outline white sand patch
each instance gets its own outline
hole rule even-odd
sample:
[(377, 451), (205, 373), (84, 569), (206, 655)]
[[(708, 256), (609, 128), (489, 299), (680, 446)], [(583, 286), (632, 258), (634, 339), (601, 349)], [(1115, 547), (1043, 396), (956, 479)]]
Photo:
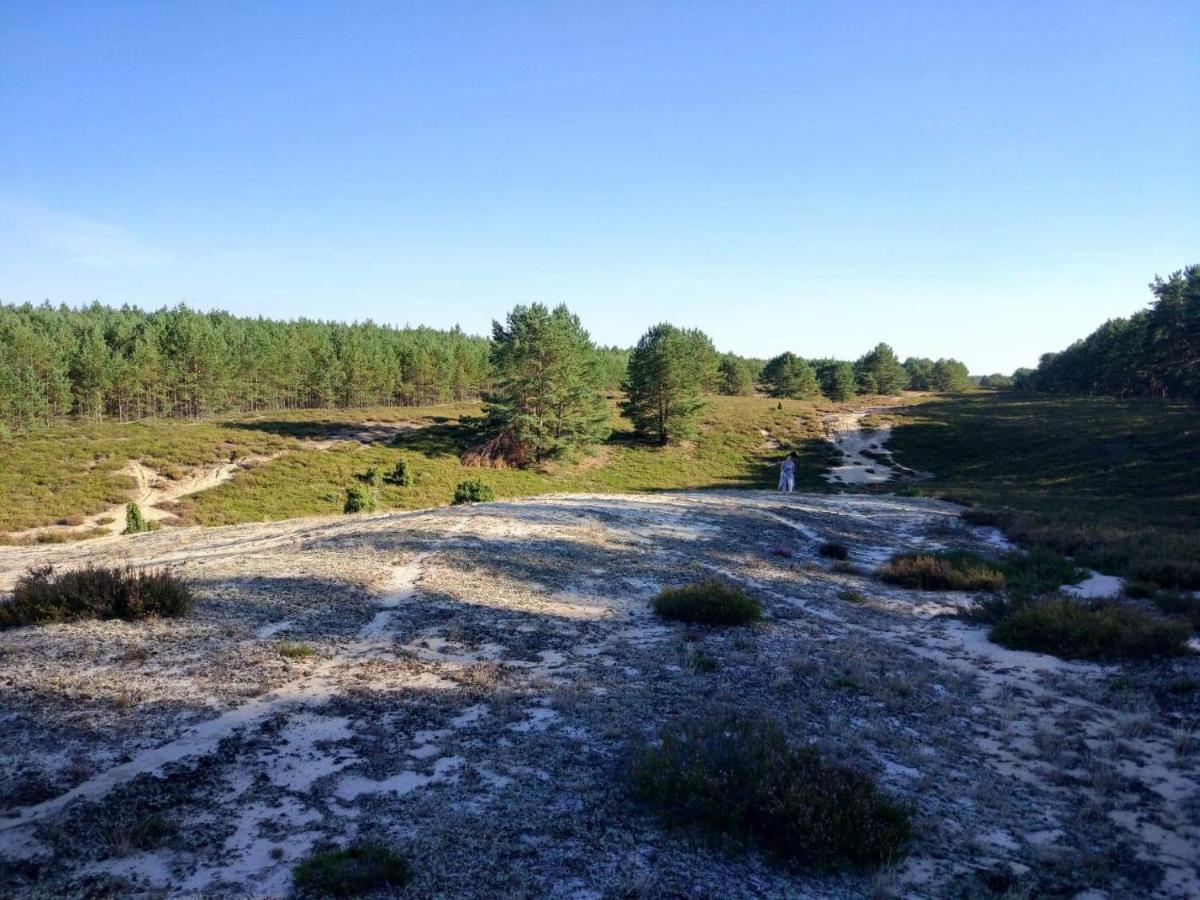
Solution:
[(464, 763), (463, 758), (457, 756), (441, 757), (435, 761), (432, 774), (406, 770), (380, 780), (359, 776), (349, 775), (342, 778), (336, 790), (337, 795), (345, 800), (353, 800), (365, 794), (391, 794), (402, 796), (427, 785), (455, 781), (458, 777), (458, 771)]
[(1099, 599), (1115, 597), (1123, 591), (1124, 579), (1119, 576), (1106, 575), (1089, 570), (1088, 578), (1076, 585), (1063, 585), (1060, 591), (1082, 599)]

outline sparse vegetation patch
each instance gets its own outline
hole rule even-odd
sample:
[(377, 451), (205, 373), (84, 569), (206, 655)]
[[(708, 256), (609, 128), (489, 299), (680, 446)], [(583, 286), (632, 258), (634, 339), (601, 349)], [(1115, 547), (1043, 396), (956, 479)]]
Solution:
[(633, 763), (632, 778), (636, 793), (657, 808), (671, 823), (698, 828), (762, 848), (788, 864), (826, 868), (877, 866), (900, 858), (912, 830), (908, 811), (879, 792), (869, 776), (843, 765), (825, 761), (813, 748), (791, 746), (779, 724), (764, 715), (721, 711), (699, 720), (680, 723), (663, 734), (660, 744), (646, 748)]
[(686, 586), (664, 589), (651, 601), (654, 611), (662, 618), (686, 622), (713, 625), (739, 625), (761, 619), (762, 607), (760, 602), (735, 586), (714, 578), (710, 578)]
[(51, 566), (31, 569), (17, 581), (12, 598), (6, 603), (0, 603), (0, 629), (28, 625), (68, 622), (86, 619), (120, 619), (130, 621), (157, 616), (176, 617), (186, 614), (193, 606), (193, 596), (189, 587), (170, 571), (135, 571), (131, 569), (92, 567), (57, 573)]
[(376, 511), (377, 506), (377, 494), (373, 489), (365, 485), (350, 485), (346, 490), (346, 498), (343, 511), (348, 514)]
[(847, 560), (849, 557), (849, 549), (846, 545), (839, 542), (824, 542), (818, 546), (818, 553), (823, 557), (836, 560)]

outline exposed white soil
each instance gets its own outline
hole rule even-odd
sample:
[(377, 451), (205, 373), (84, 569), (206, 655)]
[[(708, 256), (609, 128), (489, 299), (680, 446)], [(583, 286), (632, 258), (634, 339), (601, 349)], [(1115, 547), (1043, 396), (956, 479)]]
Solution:
[[(372, 835), (401, 847), (414, 862), (413, 897), (715, 897), (1008, 896), (1181, 897), (1200, 895), (1197, 694), (1169, 687), (1200, 681), (1200, 657), (1118, 669), (1005, 650), (954, 614), (970, 597), (909, 591), (879, 583), (870, 568), (894, 552), (933, 547), (994, 548), (994, 535), (964, 526), (950, 503), (854, 494), (781, 496), (771, 492), (732, 491), (641, 496), (557, 496), (422, 512), (171, 530), (73, 545), (0, 548), (0, 591), (34, 564), (170, 566), (196, 586), (199, 606), (186, 619), (143, 623), (93, 622), (0, 631), (0, 896), (286, 896), (294, 864), (314, 847)], [(805, 874), (665, 826), (631, 796), (625, 776), (631, 752), (673, 720), (713, 703), (767, 708), (794, 737), (869, 772), (914, 810), (915, 836), (907, 859), (883, 873)], [(716, 631), (659, 622), (647, 602), (660, 589), (709, 571), (736, 580), (763, 600), (767, 618), (758, 626)], [(851, 547), (851, 566), (833, 565), (816, 554), (817, 543), (832, 539)], [(315, 655), (291, 661), (278, 652), (282, 640), (310, 645)], [(700, 650), (720, 663), (716, 672), (699, 673), (688, 661)]]
[[(191, 468), (178, 478), (168, 478), (137, 460), (130, 461), (119, 473), (132, 479), (134, 486), (127, 500), (86, 518), (78, 525), (60, 525), (37, 527), (7, 534), (9, 539), (35, 539), (39, 534), (78, 533), (101, 530), (111, 534), (121, 534), (125, 528), (126, 504), (132, 502), (138, 505), (145, 519), (152, 522), (162, 522), (175, 517), (172, 512), (162, 507), (172, 501), (208, 490), (233, 480), (236, 475), (247, 468), (267, 463), (294, 451), (285, 450), (270, 454), (253, 454), (237, 458), (229, 462)], [(302, 450), (327, 450), (346, 441), (368, 444), (389, 442), (401, 433), (422, 427), (416, 422), (366, 422), (330, 428), (324, 438), (300, 440)]]
[(1103, 574), (1089, 570), (1086, 578), (1078, 584), (1061, 587), (1062, 592), (1082, 599), (1100, 599), (1114, 597), (1122, 593), (1124, 586), (1124, 579), (1119, 576)]
[(890, 424), (884, 424), (877, 428), (866, 428), (863, 423), (866, 418), (888, 411), (891, 407), (872, 407), (834, 414), (825, 418), (824, 422), (827, 438), (840, 458), (823, 477), (832, 484), (851, 485), (878, 484), (913, 476), (917, 473), (897, 465), (886, 445), (890, 438), (892, 429)]

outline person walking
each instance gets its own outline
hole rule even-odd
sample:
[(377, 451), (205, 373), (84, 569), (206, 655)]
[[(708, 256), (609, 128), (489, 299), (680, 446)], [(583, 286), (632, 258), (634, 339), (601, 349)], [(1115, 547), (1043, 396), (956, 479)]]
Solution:
[(794, 456), (790, 451), (781, 464), (779, 483), (779, 491), (786, 493), (792, 493), (794, 488), (795, 462)]

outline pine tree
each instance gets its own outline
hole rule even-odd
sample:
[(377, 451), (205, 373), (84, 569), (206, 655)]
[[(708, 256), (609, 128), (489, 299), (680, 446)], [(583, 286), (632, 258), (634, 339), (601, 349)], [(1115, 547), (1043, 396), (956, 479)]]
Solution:
[(508, 315), (505, 323), (494, 322), (491, 354), (494, 388), (487, 396), (487, 417), (495, 431), (508, 431), (516, 441), (531, 448), (535, 461), (595, 446), (610, 434), (609, 411), (603, 391), (603, 374), (597, 351), (577, 317), (561, 304), (553, 310), (536, 303), (529, 306), (518, 305)]
[(831, 359), (818, 361), (815, 367), (817, 377), (822, 393), (831, 400), (838, 402), (844, 402), (850, 400), (855, 394), (856, 388), (854, 370), (852, 363)]
[(969, 371), (964, 363), (954, 359), (939, 359), (934, 365), (929, 380), (929, 385), (933, 390), (941, 392), (960, 392), (971, 388)]
[(880, 343), (854, 365), (860, 394), (898, 394), (905, 388), (909, 379), (908, 374), (898, 360), (893, 349), (887, 343)]
[(716, 370), (716, 354), (710, 339), (699, 330), (682, 330), (665, 322), (648, 329), (631, 353), (624, 387), (627, 397), (621, 408), (633, 423), (637, 434), (665, 446), (669, 441), (694, 437), (697, 432), (700, 414), (704, 406), (701, 395), (713, 383)]
[(721, 359), (718, 369), (718, 386), (720, 393), (729, 396), (748, 396), (754, 393), (754, 379), (749, 364), (744, 360), (731, 354), (727, 354)]
[(768, 361), (762, 372), (762, 379), (771, 396), (798, 399), (804, 399), (816, 396), (820, 391), (816, 376), (811, 366), (804, 360), (789, 352), (785, 352)]

